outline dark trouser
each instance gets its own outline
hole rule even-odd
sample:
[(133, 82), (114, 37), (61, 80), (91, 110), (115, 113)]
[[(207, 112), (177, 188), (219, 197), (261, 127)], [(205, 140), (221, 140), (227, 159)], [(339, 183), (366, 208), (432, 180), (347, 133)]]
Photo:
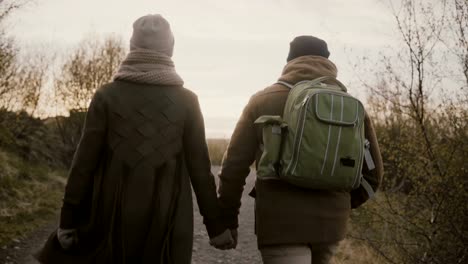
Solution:
[(337, 247), (338, 243), (333, 243), (331, 244), (296, 244), (265, 246), (260, 249), (263, 261), (264, 264), (288, 264), (292, 263), (297, 264), (328, 264), (330, 261)]

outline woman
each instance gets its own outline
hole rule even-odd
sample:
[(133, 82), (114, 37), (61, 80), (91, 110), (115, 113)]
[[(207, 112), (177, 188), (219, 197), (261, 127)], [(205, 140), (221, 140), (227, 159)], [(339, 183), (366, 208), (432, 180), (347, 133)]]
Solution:
[(196, 95), (183, 87), (184, 82), (176, 72), (172, 59), (174, 40), (169, 23), (160, 15), (147, 15), (134, 22), (129, 54), (123, 62), (112, 83), (105, 85), (96, 91), (89, 108), (82, 137), (72, 163), (61, 212), (60, 227), (51, 237), (37, 257), (43, 263), (190, 263), (193, 239), (193, 217), (191, 181), (210, 239), (221, 234), (215, 244), (220, 247), (234, 243), (230, 232), (218, 224), (219, 213), (214, 182), (205, 139), (204, 123)]

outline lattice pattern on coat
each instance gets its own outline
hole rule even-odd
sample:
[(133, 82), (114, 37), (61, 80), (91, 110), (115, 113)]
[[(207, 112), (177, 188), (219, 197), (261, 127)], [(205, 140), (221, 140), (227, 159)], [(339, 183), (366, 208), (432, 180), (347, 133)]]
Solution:
[(166, 93), (162, 93), (150, 96), (141, 92), (133, 90), (136, 95), (126, 97), (120, 94), (111, 98), (113, 107), (110, 111), (110, 122), (108, 134), (109, 146), (116, 156), (132, 169), (141, 162), (152, 165), (154, 167), (158, 167), (181, 151), (183, 143), (182, 139), (185, 114), (183, 107), (177, 104), (177, 100)]

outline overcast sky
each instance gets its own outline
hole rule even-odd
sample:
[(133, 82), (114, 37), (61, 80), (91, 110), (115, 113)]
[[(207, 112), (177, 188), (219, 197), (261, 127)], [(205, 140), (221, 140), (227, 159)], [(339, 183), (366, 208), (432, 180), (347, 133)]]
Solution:
[(379, 51), (395, 43), (395, 24), (388, 6), (380, 0), (319, 0), (198, 0), (194, 1), (158, 0), (37, 0), (14, 13), (9, 22), (12, 34), (25, 46), (46, 46), (52, 50), (68, 50), (90, 33), (98, 35), (118, 34), (127, 42), (131, 36), (132, 24), (135, 19), (146, 14), (161, 13), (170, 23), (176, 39), (174, 59), (176, 64), (176, 68), (185, 81), (187, 87), (198, 94), (205, 117), (208, 137), (229, 137), (237, 119), (250, 96), (257, 91), (275, 82), (279, 76), (285, 63), (290, 41), (297, 35), (314, 35), (327, 41), (331, 54), (330, 58), (339, 68), (339, 77), (348, 87), (351, 93), (363, 97), (366, 93), (356, 82), (351, 64), (355, 58), (365, 55), (376, 57)]

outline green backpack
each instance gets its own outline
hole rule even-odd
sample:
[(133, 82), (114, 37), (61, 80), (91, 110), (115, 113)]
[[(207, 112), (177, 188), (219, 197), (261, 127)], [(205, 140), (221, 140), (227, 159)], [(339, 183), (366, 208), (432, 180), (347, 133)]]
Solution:
[[(261, 179), (279, 178), (296, 186), (311, 189), (349, 191), (358, 187), (362, 184), (370, 196), (374, 196), (372, 189), (361, 175), (364, 158), (370, 171), (374, 168), (369, 149), (369, 144), (364, 135), (364, 123), (365, 111), (361, 102), (347, 93), (346, 87), (333, 77), (327, 76), (310, 81), (302, 81), (293, 86), (283, 82), (278, 82), (291, 88), (285, 107), (282, 119), (278, 116), (263, 116), (256, 120), (256, 124), (263, 124), (263, 154), (258, 165), (257, 175)], [(333, 79), (337, 85), (327, 84), (322, 81)]]

